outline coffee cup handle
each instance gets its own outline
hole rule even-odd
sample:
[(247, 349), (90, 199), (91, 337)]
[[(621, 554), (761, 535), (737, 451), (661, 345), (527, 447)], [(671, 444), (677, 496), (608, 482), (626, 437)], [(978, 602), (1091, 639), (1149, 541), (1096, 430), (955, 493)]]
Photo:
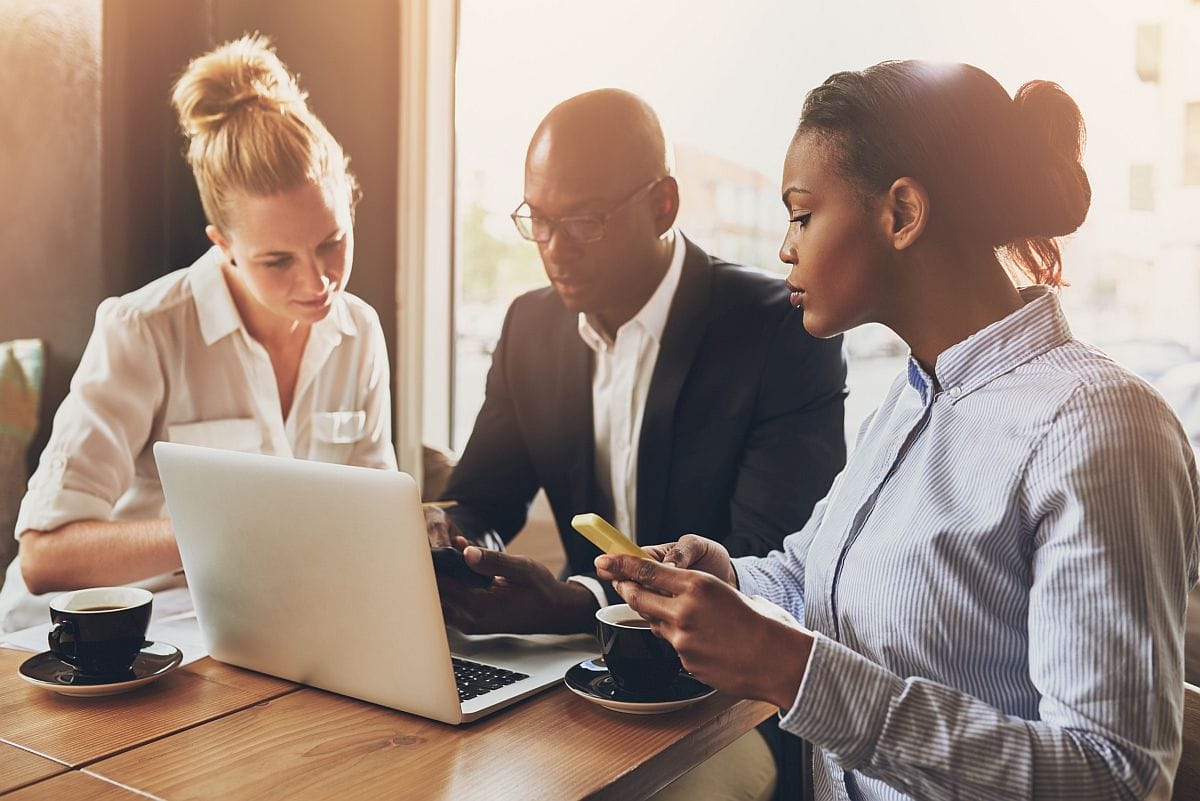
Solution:
[[(72, 621), (64, 619), (57, 622), (48, 633), (48, 640), (50, 648), (56, 654), (61, 653), (72, 659), (76, 657), (76, 647), (77, 641), (75, 627)], [(72, 647), (68, 650), (62, 642), (64, 634), (69, 638), (68, 644)]]

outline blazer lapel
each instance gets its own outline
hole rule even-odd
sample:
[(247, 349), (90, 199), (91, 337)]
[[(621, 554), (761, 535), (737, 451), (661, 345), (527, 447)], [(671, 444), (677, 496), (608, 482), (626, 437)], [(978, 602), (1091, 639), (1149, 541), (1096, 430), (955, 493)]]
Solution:
[(690, 370), (708, 323), (707, 319), (711, 293), (711, 270), (708, 256), (698, 247), (685, 238), (686, 252), (680, 280), (669, 313), (645, 406), (639, 446), (637, 481), (637, 537), (644, 542), (659, 541), (665, 512), (666, 498), (672, 454), (674, 416), (679, 394)]
[(572, 508), (581, 511), (591, 511), (595, 503), (594, 431), (592, 393), (593, 354), (578, 334), (576, 316), (568, 313), (557, 340), (557, 392), (548, 386), (544, 396), (558, 407), (545, 410), (548, 415), (559, 415), (561, 424), (555, 428), (562, 436), (556, 447), (560, 450), (561, 458), (555, 461), (565, 469), (570, 487)]

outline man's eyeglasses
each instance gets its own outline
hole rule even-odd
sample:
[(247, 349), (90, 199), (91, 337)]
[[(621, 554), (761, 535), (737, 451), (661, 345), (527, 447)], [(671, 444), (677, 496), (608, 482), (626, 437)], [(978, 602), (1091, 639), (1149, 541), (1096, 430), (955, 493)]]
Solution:
[(543, 217), (533, 215), (527, 203), (521, 203), (510, 216), (523, 239), (539, 243), (548, 243), (556, 229), (573, 241), (580, 244), (586, 244), (598, 241), (605, 236), (607, 222), (620, 211), (645, 196), (664, 179), (657, 178), (641, 187), (606, 212), (594, 215), (571, 216), (558, 218)]

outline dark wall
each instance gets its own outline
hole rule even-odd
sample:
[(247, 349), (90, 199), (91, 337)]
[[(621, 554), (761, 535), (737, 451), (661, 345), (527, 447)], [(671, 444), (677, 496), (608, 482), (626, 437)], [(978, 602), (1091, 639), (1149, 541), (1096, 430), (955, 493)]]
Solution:
[(272, 36), (284, 61), (300, 75), (314, 108), (348, 152), (365, 192), (356, 220), (356, 261), (350, 289), (378, 309), (394, 364), (399, 40), (398, 5), (392, 0), (360, 0), (350, 5), (298, 0), (3, 0), (0, 4), (0, 152), (0, 340), (37, 336), (48, 343), (42, 430), (31, 451), (36, 458), (48, 434), (50, 416), (61, 401), (91, 330), (95, 308), (104, 297), (124, 293), (190, 262), (207, 248), (203, 215), (169, 103), (169, 88), (190, 58), (227, 39), (256, 30)]
[(102, 104), (101, 17), (99, 5), (89, 0), (60, 0), (56, 2), (9, 2), (0, 3), (0, 96), (5, 110), (0, 115), (0, 340), (34, 337), (47, 341), (43, 422), (58, 405), (91, 330), (94, 309), (100, 298), (115, 289), (107, 283), (102, 250)]
[(399, 4), (394, 0), (358, 0), (352, 3), (334, 3), (327, 0), (219, 0), (214, 5), (215, 41), (224, 41), (255, 30), (272, 36), (282, 61), (299, 74), (302, 87), (309, 92), (311, 106), (348, 153), (364, 194), (355, 218), (355, 265), (348, 289), (370, 303), (378, 312), (387, 337), (390, 364), (395, 365), (398, 163)]

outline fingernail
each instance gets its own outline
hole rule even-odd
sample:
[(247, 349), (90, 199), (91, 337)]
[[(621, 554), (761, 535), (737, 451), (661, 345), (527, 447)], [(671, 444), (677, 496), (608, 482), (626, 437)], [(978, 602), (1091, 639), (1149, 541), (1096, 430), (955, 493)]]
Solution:
[(599, 556), (594, 560), (594, 564), (598, 569), (602, 569), (607, 570), (610, 566), (610, 559), (606, 556)]

